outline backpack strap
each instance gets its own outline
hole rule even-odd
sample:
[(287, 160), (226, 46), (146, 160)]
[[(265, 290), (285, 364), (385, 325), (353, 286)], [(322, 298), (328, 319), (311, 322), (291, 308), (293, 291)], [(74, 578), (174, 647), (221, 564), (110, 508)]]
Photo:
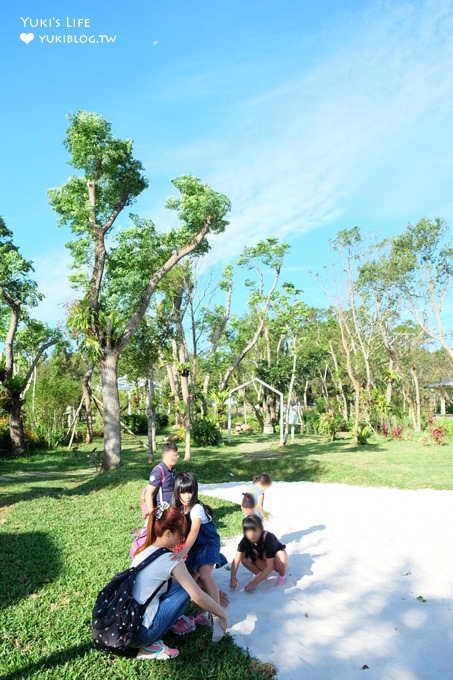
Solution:
[(136, 573), (140, 571), (145, 568), (163, 554), (170, 552), (166, 547), (160, 547), (145, 559), (137, 565), (130, 568)]
[(162, 488), (164, 481), (165, 483), (166, 476), (165, 471), (162, 465), (158, 463), (157, 467), (161, 470), (162, 476), (161, 485), (160, 483), (159, 489), (158, 491), (160, 504), (164, 503), (163, 502), (163, 495)]
[[(170, 552), (167, 548), (162, 547), (159, 548), (139, 564), (132, 568), (136, 574), (140, 571), (148, 566), (153, 562), (159, 557), (164, 554)], [(149, 604), (155, 596), (157, 592), (161, 589), (165, 582), (163, 580), (141, 606), (141, 610), (144, 612)], [(171, 581), (171, 577), (168, 581), (168, 585)]]

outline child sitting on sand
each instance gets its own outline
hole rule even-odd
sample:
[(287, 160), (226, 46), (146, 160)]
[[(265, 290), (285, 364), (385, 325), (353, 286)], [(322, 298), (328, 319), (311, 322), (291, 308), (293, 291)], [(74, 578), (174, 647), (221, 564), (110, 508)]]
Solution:
[(251, 501), (250, 496), (253, 500), (253, 513), (254, 514), (263, 519), (268, 519), (269, 515), (264, 510), (264, 493), (269, 489), (272, 484), (272, 478), (266, 473), (260, 473), (262, 474), (255, 475), (253, 479), (253, 485), (247, 493), (243, 494), (243, 499), (241, 508), (245, 515), (250, 515), (252, 513), (248, 512)]
[(231, 566), (230, 587), (234, 589), (238, 587), (237, 573), (240, 563), (256, 576), (246, 585), (245, 590), (250, 593), (254, 591), (256, 587), (270, 576), (273, 571), (278, 572), (277, 585), (284, 585), (286, 581), (286, 573), (288, 566), (288, 556), (286, 552), (286, 546), (281, 543), (273, 533), (264, 530), (262, 520), (254, 514), (243, 519), (243, 530), (244, 536), (239, 544)]

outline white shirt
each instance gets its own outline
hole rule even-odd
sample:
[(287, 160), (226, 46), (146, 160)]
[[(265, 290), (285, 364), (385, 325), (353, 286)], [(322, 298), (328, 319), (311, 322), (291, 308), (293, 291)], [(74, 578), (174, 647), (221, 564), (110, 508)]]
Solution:
[[(146, 609), (142, 622), (145, 627), (150, 627), (157, 612), (159, 604), (159, 596), (166, 592), (167, 582), (178, 562), (172, 559), (174, 553), (170, 552), (159, 556), (149, 565), (137, 573), (136, 580), (133, 590), (133, 597), (142, 605), (158, 586), (161, 582), (163, 586), (159, 589)], [(132, 566), (136, 566), (159, 548), (153, 545), (147, 548), (135, 556), (132, 561)]]
[(204, 508), (201, 504), (197, 503), (191, 508), (190, 513), (190, 518), (192, 522), (195, 519), (200, 519), (202, 524), (208, 523), (210, 520)]

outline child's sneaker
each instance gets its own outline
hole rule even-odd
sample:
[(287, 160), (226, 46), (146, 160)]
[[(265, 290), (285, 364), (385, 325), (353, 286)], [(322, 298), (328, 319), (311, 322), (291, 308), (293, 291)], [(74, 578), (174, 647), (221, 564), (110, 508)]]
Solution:
[(193, 620), (197, 625), (210, 627), (213, 625), (212, 616), (212, 615), (207, 612), (202, 612), (193, 618)]
[(136, 658), (146, 660), (166, 660), (170, 659), (175, 658), (179, 655), (179, 650), (175, 648), (171, 648), (164, 644), (163, 640), (159, 640), (152, 644), (142, 647), (139, 651)]
[(182, 616), (170, 629), (170, 631), (177, 635), (185, 635), (194, 631), (196, 627), (195, 623), (192, 617)]
[(215, 643), (219, 641), (224, 637), (225, 633), (221, 625), (220, 620), (217, 616), (213, 616), (213, 623), (212, 642)]
[(286, 576), (283, 576), (279, 575), (277, 579), (277, 586), (284, 586), (286, 583)]

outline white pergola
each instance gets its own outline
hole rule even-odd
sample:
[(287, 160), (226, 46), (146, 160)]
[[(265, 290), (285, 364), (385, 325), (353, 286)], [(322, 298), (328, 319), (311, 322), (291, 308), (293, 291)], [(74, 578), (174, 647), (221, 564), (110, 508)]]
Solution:
[(259, 378), (255, 377), (229, 391), (229, 397), (226, 401), (228, 408), (228, 442), (231, 442), (231, 407), (233, 402), (232, 397), (233, 394), (253, 383), (257, 382), (268, 389), (279, 395), (280, 399), (280, 444), (284, 445), (284, 397), (283, 393)]

